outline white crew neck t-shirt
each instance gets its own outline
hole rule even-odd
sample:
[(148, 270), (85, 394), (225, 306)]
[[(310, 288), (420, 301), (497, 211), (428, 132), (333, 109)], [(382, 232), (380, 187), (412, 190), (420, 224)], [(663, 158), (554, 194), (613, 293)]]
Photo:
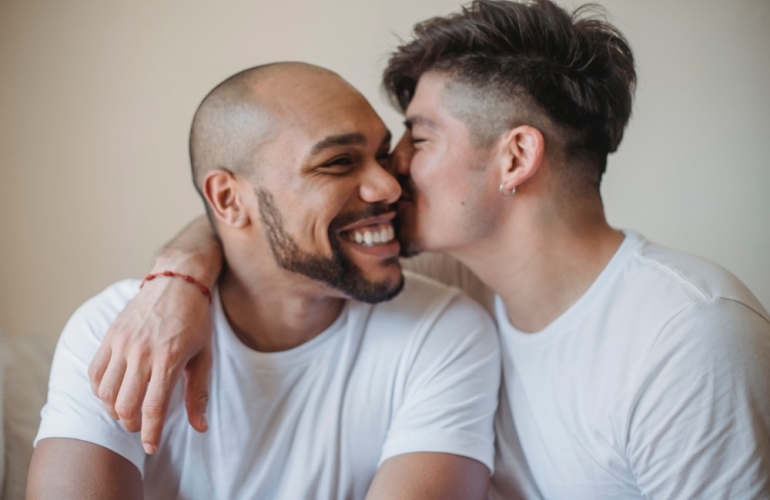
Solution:
[(268, 354), (249, 349), (235, 336), (226, 319), (217, 295), (213, 308), (213, 366), (208, 411), (209, 431), (199, 435), (187, 422), (181, 381), (174, 392), (159, 449), (153, 456), (144, 455), (139, 435), (130, 433), (107, 415), (90, 389), (86, 370), (109, 325), (138, 289), (138, 281), (125, 281), (112, 286), (82, 306), (66, 325), (54, 357), (47, 402), (36, 441), (50, 437), (73, 438), (96, 443), (126, 457), (142, 472), (146, 499), (223, 499), (248, 498), (287, 500), (316, 499), (363, 499), (379, 465), (390, 457), (409, 452), (443, 452), (474, 458), (492, 469), (494, 448), (493, 425), (500, 375), (499, 347), (493, 323), (482, 308), (456, 290), (407, 272), (404, 291), (393, 300), (375, 306), (349, 300), (337, 320), (322, 333), (294, 349)]
[(739, 280), (721, 268), (704, 260), (655, 245), (630, 230), (615, 255), (587, 292), (573, 306), (542, 331), (533, 334), (521, 332), (510, 323), (502, 301), (496, 298), (496, 315), (500, 331), (503, 363), (503, 385), (496, 424), (497, 442), (496, 469), (491, 488), (493, 499), (531, 498), (564, 499), (770, 499), (770, 322), (766, 310)]

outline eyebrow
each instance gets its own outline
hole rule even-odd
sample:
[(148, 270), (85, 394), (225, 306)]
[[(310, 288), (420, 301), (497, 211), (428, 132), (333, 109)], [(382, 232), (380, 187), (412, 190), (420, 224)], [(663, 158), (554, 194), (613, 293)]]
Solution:
[(363, 134), (357, 133), (330, 135), (315, 144), (311, 149), (310, 154), (315, 155), (326, 149), (337, 146), (360, 145), (366, 144), (366, 139)]
[(433, 129), (437, 129), (437, 124), (433, 121), (426, 117), (422, 115), (414, 115), (406, 118), (404, 122), (405, 127), (410, 131), (414, 125), (423, 125), (429, 128)]
[[(358, 146), (365, 145), (367, 141), (364, 135), (360, 133), (350, 133), (346, 134), (330, 135), (313, 145), (309, 154), (312, 156), (316, 155), (326, 149), (339, 146), (348, 146), (353, 145)], [(381, 148), (391, 141), (392, 137), (390, 131), (386, 130), (386, 134), (381, 142), (380, 147)]]

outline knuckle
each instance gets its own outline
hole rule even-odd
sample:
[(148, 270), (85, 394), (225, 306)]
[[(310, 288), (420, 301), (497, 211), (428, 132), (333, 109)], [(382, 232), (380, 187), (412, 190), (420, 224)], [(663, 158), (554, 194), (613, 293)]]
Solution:
[(99, 377), (100, 371), (98, 367), (94, 364), (92, 363), (88, 368), (87, 372), (88, 376), (91, 380), (97, 380)]
[(164, 347), (164, 358), (169, 361), (176, 361), (182, 357), (183, 353), (182, 345), (178, 342), (168, 342)]
[(141, 427), (140, 425), (140, 421), (136, 419), (127, 419), (121, 418), (121, 421), (126, 429), (130, 432), (137, 432), (139, 431)]
[(189, 404), (196, 407), (203, 406), (208, 404), (209, 397), (207, 392), (201, 391), (195, 391), (190, 394), (187, 400)]
[(103, 402), (114, 402), (115, 398), (115, 394), (114, 390), (110, 387), (105, 385), (99, 387), (97, 395)]
[(130, 420), (133, 415), (134, 411), (134, 407), (130, 404), (125, 402), (118, 402), (115, 406), (115, 411), (122, 420)]
[(145, 401), (142, 412), (145, 417), (152, 419), (158, 419), (162, 418), (165, 412), (165, 406), (162, 401), (154, 399)]
[(180, 364), (181, 358), (181, 353), (177, 347), (167, 347), (159, 357), (158, 361), (161, 366), (165, 367), (168, 372), (174, 371)]
[(133, 348), (135, 357), (142, 361), (146, 360), (150, 358), (152, 354), (152, 349), (148, 342), (141, 341), (136, 344)]

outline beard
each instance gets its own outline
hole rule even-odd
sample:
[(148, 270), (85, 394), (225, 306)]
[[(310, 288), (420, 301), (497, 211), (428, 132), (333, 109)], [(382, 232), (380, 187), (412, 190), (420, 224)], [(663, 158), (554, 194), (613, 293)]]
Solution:
[[(402, 274), (396, 283), (389, 280), (374, 282), (366, 279), (361, 270), (342, 250), (339, 233), (339, 229), (358, 220), (383, 214), (390, 210), (386, 204), (374, 204), (362, 211), (344, 214), (334, 219), (328, 230), (328, 236), (332, 252), (331, 256), (313, 254), (301, 250), (294, 239), (284, 228), (282, 215), (269, 191), (255, 188), (262, 223), (265, 229), (268, 242), (277, 264), (284, 269), (300, 274), (325, 284), (344, 293), (348, 297), (365, 303), (376, 303), (386, 301), (394, 297), (403, 289), (404, 283)], [(397, 263), (397, 257), (384, 262), (388, 264), (392, 260)]]

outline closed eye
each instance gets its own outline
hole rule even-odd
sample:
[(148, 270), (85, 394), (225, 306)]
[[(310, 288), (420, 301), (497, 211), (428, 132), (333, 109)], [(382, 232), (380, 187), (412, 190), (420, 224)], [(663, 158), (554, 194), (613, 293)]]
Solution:
[(345, 167), (353, 165), (353, 160), (349, 156), (345, 155), (343, 156), (337, 157), (323, 164), (322, 167)]

